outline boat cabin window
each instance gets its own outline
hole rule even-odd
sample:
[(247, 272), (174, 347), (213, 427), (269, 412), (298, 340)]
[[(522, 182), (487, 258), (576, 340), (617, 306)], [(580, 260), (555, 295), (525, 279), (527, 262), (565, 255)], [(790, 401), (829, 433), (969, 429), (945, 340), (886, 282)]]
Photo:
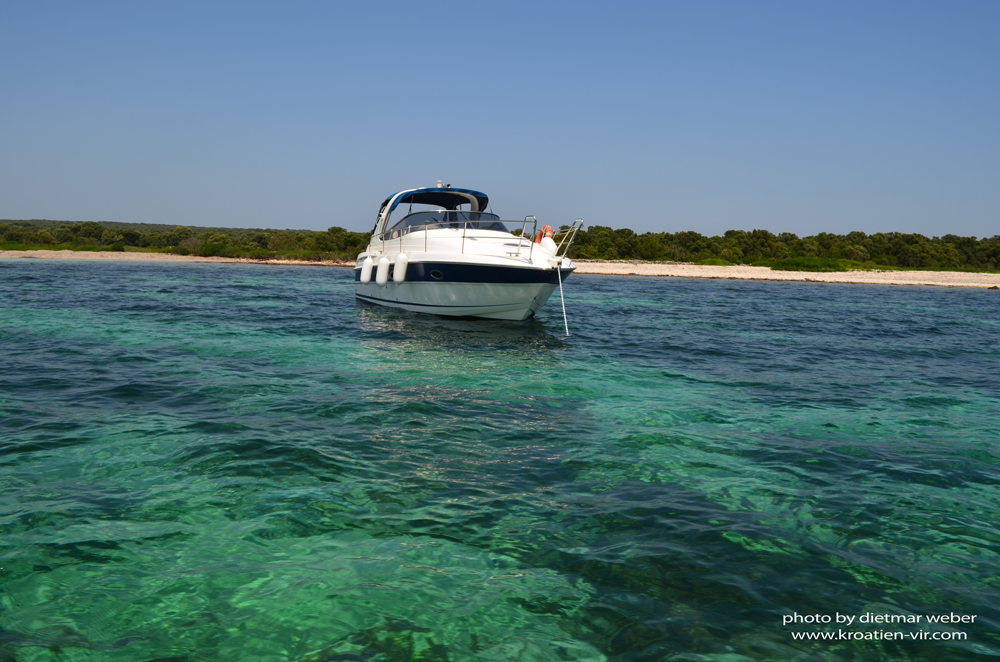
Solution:
[(509, 232), (496, 214), (483, 212), (435, 210), (410, 213), (391, 227), (387, 234), (394, 237), (411, 232), (418, 228), (421, 230), (425, 229), (450, 228), (460, 229), (464, 226), (469, 229), (488, 230), (502, 232)]

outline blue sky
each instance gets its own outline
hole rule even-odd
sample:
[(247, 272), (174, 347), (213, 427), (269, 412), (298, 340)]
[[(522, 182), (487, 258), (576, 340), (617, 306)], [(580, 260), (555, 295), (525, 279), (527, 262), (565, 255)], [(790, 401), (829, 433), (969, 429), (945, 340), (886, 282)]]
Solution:
[(506, 2), (502, 3), (254, 2), (8, 3), (0, 3), (0, 218), (40, 218), (256, 227), (370, 230), (380, 201), (396, 190), (444, 182), (487, 192), (504, 219), (533, 214), (553, 226), (582, 217), (591, 225), (716, 234), (733, 228), (796, 232), (894, 231), (989, 236), (1000, 233), (1000, 13), (999, 2)]

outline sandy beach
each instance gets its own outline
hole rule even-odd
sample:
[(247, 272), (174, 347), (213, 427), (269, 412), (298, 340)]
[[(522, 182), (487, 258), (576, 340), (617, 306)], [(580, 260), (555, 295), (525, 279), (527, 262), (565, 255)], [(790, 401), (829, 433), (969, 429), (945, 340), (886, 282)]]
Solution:
[[(729, 266), (712, 266), (681, 263), (650, 263), (634, 261), (578, 261), (576, 274), (626, 275), (636, 276), (788, 281), (804, 281), (813, 282), (991, 288), (1000, 289), (1000, 274), (935, 271), (885, 271), (811, 272), (777, 271), (769, 268), (739, 265)], [(353, 262), (275, 260), (255, 260), (239, 258), (188, 256), (159, 253), (129, 252), (63, 251), (0, 251), (0, 258), (153, 261), (187, 262), (247, 263), (293, 266), (353, 266)]]
[(768, 268), (741, 265), (725, 266), (713, 266), (678, 263), (651, 263), (624, 261), (578, 261), (576, 274), (632, 275), (656, 277), (683, 277), (753, 280), (801, 281), (841, 283), (908, 285), (924, 285), (954, 287), (1000, 288), (1000, 274), (935, 271), (878, 271), (812, 272), (780, 271)]
[(151, 261), (262, 264), (293, 266), (354, 266), (354, 262), (314, 261), (292, 260), (258, 260), (241, 258), (188, 256), (163, 253), (134, 252), (88, 251), (71, 251), (67, 250), (57, 251), (9, 251), (0, 251), (0, 259), (11, 258), (40, 259), (104, 260), (135, 261)]

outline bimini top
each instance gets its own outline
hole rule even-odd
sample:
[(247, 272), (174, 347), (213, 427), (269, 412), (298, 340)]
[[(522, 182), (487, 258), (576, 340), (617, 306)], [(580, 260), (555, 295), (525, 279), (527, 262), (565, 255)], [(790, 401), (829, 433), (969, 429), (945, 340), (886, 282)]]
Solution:
[(438, 186), (401, 191), (387, 198), (382, 204), (380, 208), (373, 234), (384, 232), (389, 217), (399, 204), (404, 202), (439, 206), (449, 210), (457, 210), (458, 206), (464, 204), (470, 204), (470, 211), (475, 212), (484, 211), (489, 201), (488, 196), (480, 192), (466, 189), (450, 188)]
[(489, 200), (487, 195), (481, 192), (466, 189), (435, 187), (428, 187), (404, 191), (400, 192), (388, 197), (382, 204), (382, 210), (391, 203), (388, 212), (392, 212), (400, 203), (428, 204), (442, 207), (447, 210), (456, 210), (461, 204), (470, 204), (470, 211), (483, 211), (487, 207)]

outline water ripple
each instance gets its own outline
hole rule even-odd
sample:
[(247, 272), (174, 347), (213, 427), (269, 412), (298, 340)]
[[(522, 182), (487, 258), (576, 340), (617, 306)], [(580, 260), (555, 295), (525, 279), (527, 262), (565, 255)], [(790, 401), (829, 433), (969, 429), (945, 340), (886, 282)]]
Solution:
[[(567, 285), (571, 338), (564, 338), (556, 306), (525, 323), (441, 319), (355, 305), (350, 270), (222, 265), (0, 261), (0, 559), (0, 659), (187, 660), (656, 660), (697, 661), (894, 659), (971, 660), (1000, 655), (1000, 519), (1000, 440), (994, 420), (1000, 399), (999, 315), (989, 293), (957, 289), (576, 276)], [(978, 615), (967, 641), (808, 643), (792, 640), (780, 617), (790, 613), (857, 613), (867, 609)]]

